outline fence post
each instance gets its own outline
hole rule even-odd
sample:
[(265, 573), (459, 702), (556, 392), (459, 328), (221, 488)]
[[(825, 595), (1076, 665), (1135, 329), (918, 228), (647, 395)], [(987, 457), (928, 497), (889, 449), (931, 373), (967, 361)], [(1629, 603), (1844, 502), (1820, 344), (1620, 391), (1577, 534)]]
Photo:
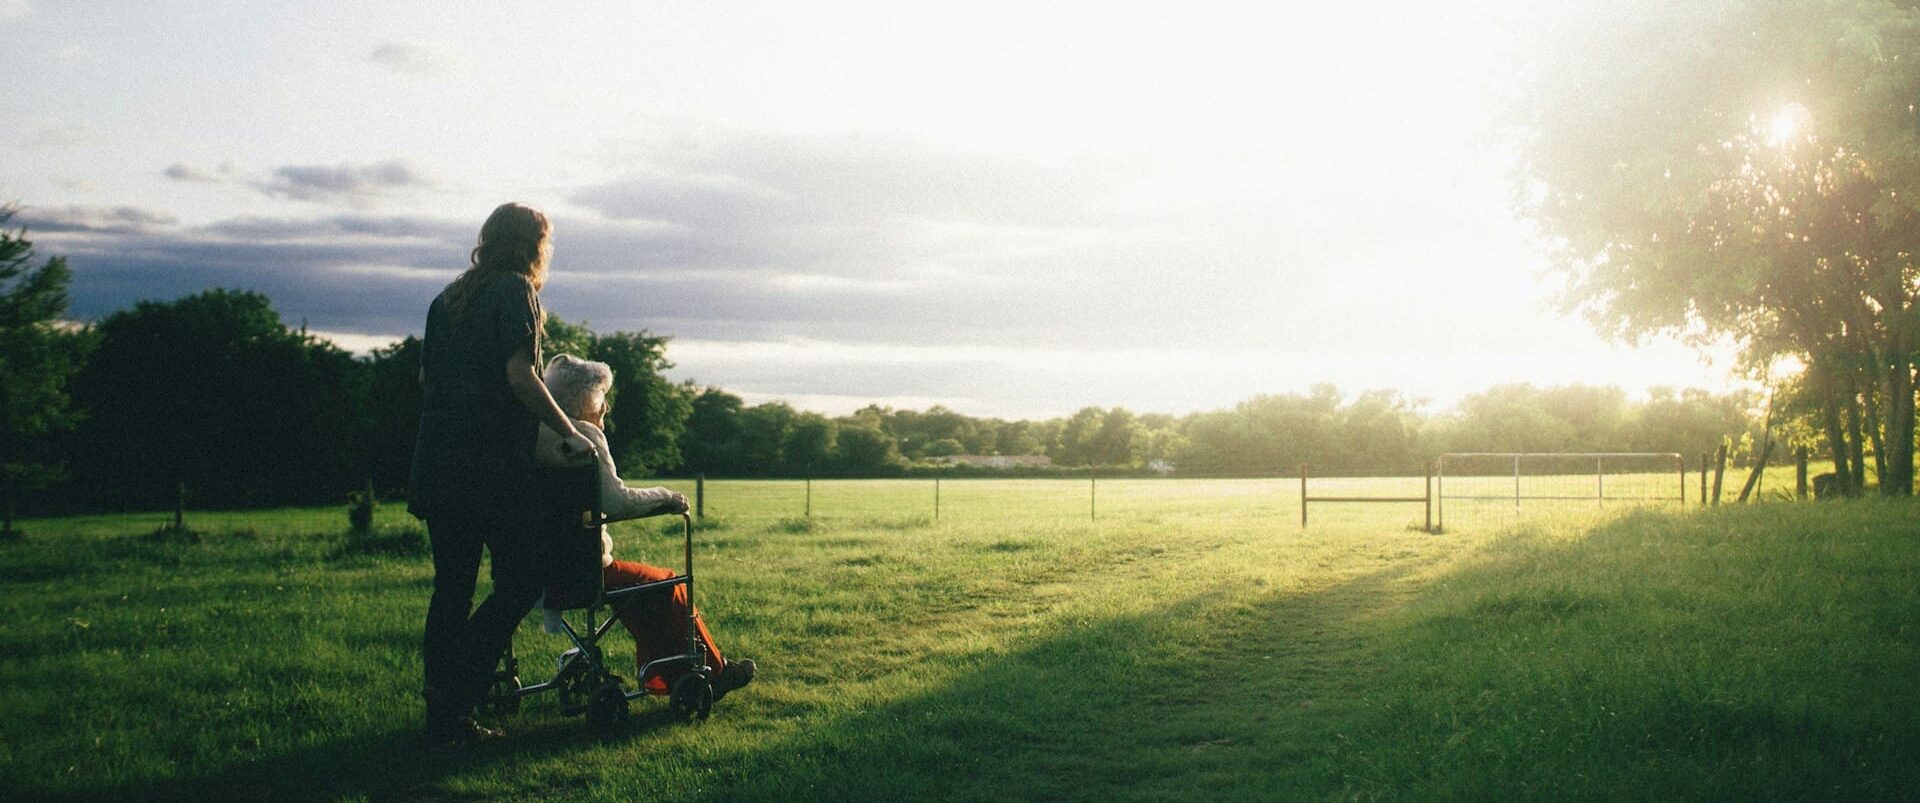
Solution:
[(1597, 505), (1604, 508), (1604, 475), (1603, 462), (1604, 458), (1600, 457), (1596, 457), (1596, 493)]
[(1426, 472), (1424, 489), (1425, 505), (1426, 533), (1434, 534), (1433, 519), (1433, 486), (1434, 464), (1431, 460), (1425, 463)]
[(809, 474), (805, 479), (805, 508), (804, 513), (805, 517), (811, 518), (811, 477)]
[(1516, 454), (1513, 459), (1514, 467), (1514, 497), (1516, 512), (1521, 506), (1521, 468), (1520, 464), (1521, 460), (1520, 456)]
[(1301, 523), (1302, 528), (1305, 529), (1308, 524), (1308, 499), (1307, 490), (1308, 468), (1306, 463), (1301, 463), (1300, 468)]
[(184, 508), (187, 491), (185, 482), (181, 481), (177, 486), (176, 504), (172, 528), (176, 531), (184, 530)]
[(1723, 486), (1723, 481), (1728, 455), (1727, 446), (1723, 443), (1715, 452), (1715, 465), (1712, 486), (1712, 504), (1717, 505), (1721, 502)]
[(1805, 500), (1808, 496), (1808, 473), (1809, 455), (1806, 447), (1800, 447), (1796, 453), (1796, 499)]
[(1090, 511), (1090, 521), (1097, 520), (1097, 478), (1090, 473), (1089, 477), (1090, 485), (1090, 497), (1089, 501)]
[(1710, 454), (1703, 452), (1700, 456), (1700, 498), (1699, 502), (1704, 508), (1708, 503), (1708, 479), (1710, 472)]
[(940, 487), (941, 479), (939, 476), (935, 476), (934, 481), (935, 488), (934, 503), (934, 520), (939, 520), (941, 495)]
[(704, 473), (700, 473), (696, 475), (695, 496), (695, 517), (704, 520)]

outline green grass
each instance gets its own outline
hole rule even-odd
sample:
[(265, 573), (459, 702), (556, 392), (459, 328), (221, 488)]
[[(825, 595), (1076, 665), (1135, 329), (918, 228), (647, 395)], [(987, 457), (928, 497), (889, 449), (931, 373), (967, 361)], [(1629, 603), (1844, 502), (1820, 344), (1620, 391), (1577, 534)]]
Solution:
[[(927, 483), (880, 484), (864, 499), (848, 484), (815, 483), (816, 518), (788, 508), (789, 482), (742, 486), (699, 533), (700, 603), (728, 655), (756, 658), (763, 674), (701, 724), (672, 724), (650, 703), (627, 729), (605, 736), (557, 713), (552, 697), (531, 698), (503, 744), (456, 752), (426, 750), (418, 739), (418, 639), (432, 572), (402, 512), (383, 506), (374, 542), (349, 539), (342, 509), (189, 515), (200, 540), (150, 537), (165, 514), (26, 521), (24, 540), (0, 543), (0, 798), (569, 799), (1324, 799), (1539, 798), (1902, 799), (1920, 788), (1920, 509), (1911, 503), (1778, 504), (1707, 511), (1563, 509), (1547, 516), (1454, 521), (1442, 537), (1418, 533), (1419, 507), (1329, 506), (1302, 532), (1287, 480), (1181, 484), (1102, 480), (1100, 518), (1088, 522), (1057, 488), (944, 482), (941, 519), (901, 501)], [(615, 528), (619, 553), (675, 566), (679, 550), (670, 526), (645, 521)], [(534, 680), (560, 645), (528, 622), (518, 640)]]

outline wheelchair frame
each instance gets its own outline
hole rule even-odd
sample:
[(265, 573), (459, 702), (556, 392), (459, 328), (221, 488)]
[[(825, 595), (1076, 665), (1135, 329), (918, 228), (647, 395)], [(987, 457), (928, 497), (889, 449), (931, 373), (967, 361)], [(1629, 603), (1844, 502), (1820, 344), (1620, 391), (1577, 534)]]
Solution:
[[(573, 649), (564, 654), (554, 676), (546, 681), (522, 686), (512, 641), (508, 644), (495, 675), (479, 705), (480, 712), (503, 718), (518, 712), (523, 698), (552, 691), (558, 694), (563, 715), (586, 714), (589, 723), (596, 727), (613, 726), (628, 719), (628, 701), (650, 695), (642, 681), (652, 671), (683, 663), (689, 670), (674, 682), (667, 694), (670, 708), (679, 719), (707, 718), (713, 703), (713, 669), (708, 663), (707, 649), (699, 639), (694, 603), (693, 526), (691, 514), (681, 513), (684, 537), (685, 574), (667, 579), (607, 590), (598, 577), (599, 536), (608, 522), (598, 499), (598, 473), (588, 475), (590, 492), (579, 512), (577, 537), (593, 536), (595, 594), (585, 606), (562, 608), (560, 620)], [(628, 691), (619, 676), (608, 668), (600, 641), (618, 620), (612, 608), (622, 600), (647, 593), (667, 593), (675, 585), (686, 585), (687, 652), (655, 659), (641, 667), (636, 689)], [(581, 626), (577, 629), (567, 615), (580, 610)]]

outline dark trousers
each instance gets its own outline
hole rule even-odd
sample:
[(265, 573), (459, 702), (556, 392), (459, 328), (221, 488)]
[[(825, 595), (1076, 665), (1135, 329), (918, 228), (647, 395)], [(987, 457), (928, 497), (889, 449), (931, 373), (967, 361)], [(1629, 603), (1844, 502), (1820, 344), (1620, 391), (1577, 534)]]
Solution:
[[(534, 527), (524, 514), (512, 509), (495, 515), (445, 515), (427, 519), (434, 567), (433, 593), (426, 618), (424, 640), (425, 678), (429, 718), (467, 716), (485, 691), (494, 668), (520, 622), (541, 596), (542, 588)], [(483, 545), (491, 554), (492, 593), (476, 610), (472, 606)]]

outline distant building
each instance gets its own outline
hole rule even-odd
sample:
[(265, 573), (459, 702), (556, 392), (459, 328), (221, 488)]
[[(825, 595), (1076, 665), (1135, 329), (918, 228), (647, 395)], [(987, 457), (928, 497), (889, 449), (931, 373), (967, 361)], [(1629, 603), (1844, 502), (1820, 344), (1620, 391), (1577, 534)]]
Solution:
[(994, 455), (952, 455), (927, 458), (927, 463), (947, 465), (967, 465), (976, 467), (998, 469), (1048, 467), (1052, 465), (1051, 457), (1043, 455), (1016, 455), (1012, 456)]

